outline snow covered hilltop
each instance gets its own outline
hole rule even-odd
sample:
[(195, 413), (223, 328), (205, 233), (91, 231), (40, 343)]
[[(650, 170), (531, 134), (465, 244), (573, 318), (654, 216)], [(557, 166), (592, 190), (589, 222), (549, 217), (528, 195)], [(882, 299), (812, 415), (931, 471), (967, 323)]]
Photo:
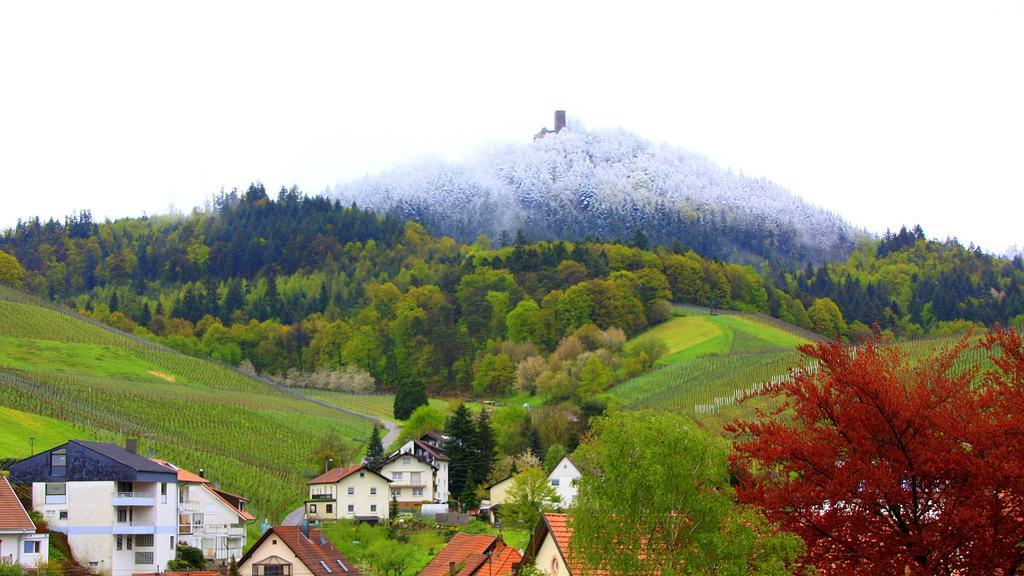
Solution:
[(507, 145), (483, 152), (469, 161), (457, 163), (426, 163), (404, 167), (335, 187), (334, 193), (345, 201), (419, 221), (432, 231), (468, 241), (484, 233), (494, 240), (514, 238), (520, 229), (530, 239), (633, 239), (639, 229), (653, 242), (692, 248), (704, 256), (743, 261), (764, 259), (787, 264), (830, 261), (847, 257), (860, 233), (837, 215), (811, 205), (769, 181), (747, 177), (722, 168), (700, 156), (675, 147), (655, 144), (626, 131), (576, 131), (572, 127), (550, 132), (528, 144)]

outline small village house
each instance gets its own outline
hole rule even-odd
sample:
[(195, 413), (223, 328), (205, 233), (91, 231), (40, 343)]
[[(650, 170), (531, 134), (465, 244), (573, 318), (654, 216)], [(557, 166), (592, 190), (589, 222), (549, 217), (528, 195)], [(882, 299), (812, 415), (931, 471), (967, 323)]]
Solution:
[(19, 564), (26, 568), (33, 568), (48, 561), (49, 543), (49, 534), (38, 533), (36, 526), (23, 506), (14, 490), (5, 476), (0, 475), (0, 564)]
[(221, 490), (206, 478), (163, 460), (153, 460), (176, 471), (178, 483), (178, 527), (177, 531), (179, 544), (191, 546), (202, 550), (205, 558), (222, 564), (241, 557), (246, 543), (246, 524), (256, 519), (244, 510), (245, 498)]
[(564, 456), (558, 463), (548, 476), (549, 484), (555, 489), (561, 500), (561, 506), (566, 509), (573, 504), (578, 491), (577, 484), (582, 475), (578, 468), (572, 461), (569, 456)]
[(361, 572), (324, 537), (320, 530), (306, 526), (276, 526), (268, 529), (245, 555), (238, 562), (239, 576), (361, 576)]
[[(430, 466), (432, 494), (428, 501), (438, 503), (447, 503), (449, 499), (448, 484), (449, 457), (445, 453), (446, 436), (434, 433), (428, 433), (415, 440), (410, 440), (403, 444), (391, 457), (401, 454), (413, 455)], [(413, 502), (415, 498), (425, 496), (414, 494), (412, 489), (406, 494), (407, 490), (401, 489), (397, 495), (400, 501)], [(397, 488), (397, 484), (392, 484), (393, 488)]]
[(522, 561), (519, 551), (505, 544), (500, 536), (483, 534), (473, 535), (458, 532), (452, 539), (419, 574), (419, 576), (505, 576), (513, 574), (517, 571)]
[(390, 516), (390, 478), (363, 465), (334, 468), (309, 481), (309, 498), (305, 503), (305, 514), (307, 519), (312, 521), (350, 519), (372, 522), (387, 520)]
[(409, 453), (397, 452), (387, 459), (380, 468), (380, 473), (391, 480), (390, 488), (392, 496), (402, 505), (430, 503), (435, 501), (435, 477), (436, 469), (425, 456)]

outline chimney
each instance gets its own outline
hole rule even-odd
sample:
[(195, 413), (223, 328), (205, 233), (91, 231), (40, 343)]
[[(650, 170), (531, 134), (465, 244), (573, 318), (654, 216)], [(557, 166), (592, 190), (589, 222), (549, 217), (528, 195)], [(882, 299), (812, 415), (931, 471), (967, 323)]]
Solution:
[(554, 130), (556, 133), (561, 131), (566, 125), (566, 114), (564, 110), (555, 110), (555, 119)]
[(125, 449), (129, 452), (134, 453), (132, 454), (137, 454), (138, 450), (138, 438), (126, 438), (125, 445)]
[(449, 561), (449, 573), (451, 576), (455, 576), (456, 574), (456, 562), (454, 561)]

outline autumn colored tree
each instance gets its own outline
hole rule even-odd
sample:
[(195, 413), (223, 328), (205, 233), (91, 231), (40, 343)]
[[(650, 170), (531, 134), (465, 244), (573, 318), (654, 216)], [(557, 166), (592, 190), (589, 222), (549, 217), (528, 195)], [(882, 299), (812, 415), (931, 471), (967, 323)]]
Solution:
[(736, 437), (732, 462), (739, 500), (761, 506), (768, 518), (803, 537), (807, 546), (805, 559), (823, 574), (894, 575), (1019, 575), (1024, 559), (1024, 437), (1020, 416), (1024, 411), (1024, 351), (1019, 334), (998, 331), (981, 342), (993, 355), (993, 367), (983, 373), (964, 355), (971, 352), (967, 340), (913, 364), (900, 349), (873, 340), (855, 348), (829, 341), (800, 348), (818, 369), (797, 371), (792, 380), (775, 385), (765, 393), (783, 400), (774, 412), (761, 412), (758, 421), (736, 422), (729, 428)]

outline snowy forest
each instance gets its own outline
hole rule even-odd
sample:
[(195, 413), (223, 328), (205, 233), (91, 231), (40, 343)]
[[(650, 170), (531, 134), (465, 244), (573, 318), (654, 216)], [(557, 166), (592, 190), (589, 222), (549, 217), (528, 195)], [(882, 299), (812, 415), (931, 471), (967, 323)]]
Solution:
[(448, 235), (462, 241), (472, 241), (481, 233), (508, 246), (519, 230), (532, 240), (630, 240), (641, 229), (653, 243), (692, 249), (706, 257), (746, 263), (768, 261), (781, 267), (846, 259), (863, 235), (837, 215), (807, 203), (776, 184), (725, 170), (703, 157), (678, 148), (655, 144), (627, 131), (579, 131), (569, 128), (531, 142), (494, 147), (463, 163), (419, 163), (336, 186), (332, 193), (344, 202), (420, 222), (433, 234)]

